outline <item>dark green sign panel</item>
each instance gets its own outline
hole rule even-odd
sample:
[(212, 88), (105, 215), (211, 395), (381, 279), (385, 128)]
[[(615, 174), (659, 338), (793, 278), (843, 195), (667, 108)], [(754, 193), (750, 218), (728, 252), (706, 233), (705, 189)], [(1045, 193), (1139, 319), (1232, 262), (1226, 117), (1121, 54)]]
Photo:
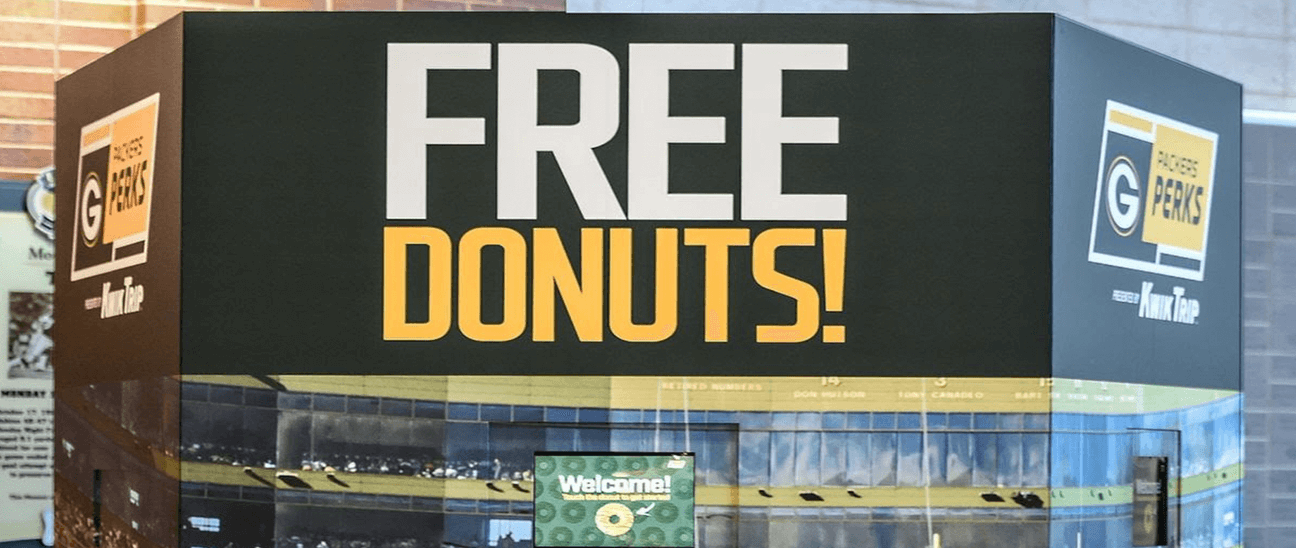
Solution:
[(587, 547), (610, 546), (660, 547), (695, 547), (694, 512), (694, 460), (692, 454), (623, 453), (537, 453), (535, 465), (535, 547)]

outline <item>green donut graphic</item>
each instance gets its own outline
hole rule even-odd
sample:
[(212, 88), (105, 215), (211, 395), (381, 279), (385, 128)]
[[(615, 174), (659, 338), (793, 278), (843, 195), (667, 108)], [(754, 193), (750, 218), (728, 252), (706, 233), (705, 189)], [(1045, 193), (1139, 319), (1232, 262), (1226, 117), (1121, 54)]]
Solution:
[(539, 546), (544, 546), (544, 537), (543, 530), (539, 528), (534, 528), (534, 545)]
[(535, 481), (533, 484), (533, 489), (534, 493), (533, 497), (538, 498), (542, 496), (545, 490), (543, 483), (539, 481)]
[(658, 522), (665, 524), (669, 524), (677, 520), (680, 513), (679, 509), (675, 504), (668, 502), (658, 503), (651, 513), (656, 518)]
[(610, 476), (618, 469), (618, 465), (616, 459), (611, 457), (600, 457), (595, 462), (595, 472), (605, 476)]
[(641, 544), (645, 546), (665, 546), (665, 534), (663, 530), (657, 527), (648, 527), (643, 532), (643, 541)]
[(643, 457), (632, 457), (625, 460), (624, 465), (626, 471), (634, 475), (639, 475), (645, 472), (649, 466), (647, 459)]
[(563, 459), (561, 465), (564, 473), (571, 475), (580, 474), (585, 470), (586, 464), (586, 459), (579, 457), (568, 457)]
[(536, 505), (535, 514), (536, 523), (547, 523), (553, 520), (556, 515), (556, 510), (552, 503), (545, 502), (541, 502)]
[(618, 546), (634, 546), (636, 537), (635, 531), (632, 529), (622, 535), (615, 537), (610, 537), (611, 545)]
[(550, 544), (557, 546), (569, 546), (573, 543), (574, 535), (572, 531), (566, 527), (560, 526), (553, 528), (550, 532)]
[(673, 476), (674, 493), (677, 498), (692, 498), (694, 491), (694, 485), (693, 478), (690, 478), (685, 475), (678, 474)]
[(674, 544), (678, 546), (694, 546), (694, 532), (692, 528), (686, 526), (684, 527), (680, 527), (675, 530), (673, 538)]
[(557, 465), (553, 457), (543, 456), (536, 458), (535, 465), (535, 473), (540, 476), (549, 475), (555, 472)]
[(607, 537), (595, 527), (587, 527), (582, 531), (580, 536), (581, 546), (586, 547), (594, 547), (601, 546)]
[(562, 519), (568, 523), (575, 524), (584, 520), (586, 516), (586, 508), (582, 503), (576, 502), (564, 504), (561, 511)]

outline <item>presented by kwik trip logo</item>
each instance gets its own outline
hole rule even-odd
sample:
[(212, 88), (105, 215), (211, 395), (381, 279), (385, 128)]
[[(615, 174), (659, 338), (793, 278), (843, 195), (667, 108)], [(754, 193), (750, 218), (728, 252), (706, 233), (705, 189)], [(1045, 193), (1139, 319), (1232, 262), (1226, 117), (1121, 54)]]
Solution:
[(70, 278), (75, 281), (146, 262), (153, 187), (159, 96), (155, 94), (83, 127), (81, 131), (75, 216)]
[(1091, 262), (1196, 281), (1204, 279), (1218, 134), (1113, 101), (1107, 101), (1101, 159), (1098, 172), (1088, 258)]

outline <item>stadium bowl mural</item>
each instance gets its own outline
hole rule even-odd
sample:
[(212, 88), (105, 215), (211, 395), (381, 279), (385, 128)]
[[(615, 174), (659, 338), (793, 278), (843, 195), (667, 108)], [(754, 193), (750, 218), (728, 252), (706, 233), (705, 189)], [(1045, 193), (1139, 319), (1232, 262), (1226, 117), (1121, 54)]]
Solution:
[[(233, 548), (535, 547), (536, 453), (690, 453), (695, 457), (695, 545), (703, 547), (879, 546), (921, 547), (937, 536), (942, 546), (1034, 545), (1071, 546), (1079, 539), (1131, 539), (1146, 517), (1135, 512), (1134, 465), (1138, 456), (1167, 456), (1169, 469), (1168, 532), (1182, 547), (1238, 545), (1241, 396), (1236, 392), (1060, 379), (699, 377), (190, 376), (153, 385), (152, 394), (178, 384), (180, 413), (179, 451), (153, 459), (155, 463), (179, 461), (179, 546)], [(177, 495), (147, 492), (151, 477), (176, 473), (171, 464), (158, 469), (144, 463), (112, 489), (102, 488), (103, 521), (167, 546), (166, 527), (129, 526), (138, 509)], [(95, 387), (84, 389), (83, 419), (66, 422), (118, 420), (128, 432), (133, 398), (150, 394), (138, 387)], [(63, 437), (73, 448), (58, 454), (70, 460), (104, 442)], [(77, 484), (77, 492), (90, 500), (94, 486)]]

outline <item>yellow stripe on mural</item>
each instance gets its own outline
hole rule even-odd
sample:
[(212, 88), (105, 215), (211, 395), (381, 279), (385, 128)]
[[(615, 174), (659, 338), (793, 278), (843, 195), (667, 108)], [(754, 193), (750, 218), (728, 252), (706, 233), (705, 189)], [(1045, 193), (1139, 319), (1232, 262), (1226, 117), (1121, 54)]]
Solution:
[[(625, 409), (672, 409), (740, 411), (860, 411), (937, 412), (1047, 413), (1050, 400), (1047, 379), (1023, 378), (786, 377), (471, 376), (313, 376), (285, 375), (274, 378), (292, 391), (508, 405), (582, 407)], [(265, 388), (265, 383), (243, 376), (184, 376), (185, 381)]]
[[(839, 487), (805, 486), (799, 487), (697, 486), (695, 504), (704, 506), (791, 507), (923, 507), (927, 505), (927, 495), (922, 487)], [(396, 475), (335, 473), (332, 479), (323, 471), (282, 470), (309, 486), (311, 491), (338, 492), (476, 500), (493, 500), (523, 502), (532, 500), (532, 482), (519, 482), (516, 489), (510, 481), (469, 480), (415, 477)], [(280, 470), (250, 467), (248, 473), (241, 467), (221, 464), (184, 462), (181, 467), (181, 481), (257, 487), (291, 488), (289, 484), (275, 476)], [(1032, 492), (1043, 498), (1048, 491), (1046, 487), (1011, 488), (960, 487), (933, 487), (930, 491), (930, 506), (948, 508), (1017, 508), (1011, 497), (1018, 491)], [(980, 495), (995, 491), (1005, 502), (988, 502)], [(823, 500), (807, 500), (802, 493), (812, 493)]]
[[(1128, 485), (1114, 486), (1077, 487), (1053, 489), (1050, 494), (1051, 504), (1056, 507), (1097, 506), (1106, 506), (1132, 503), (1132, 487)], [(1177, 496), (1184, 497), (1240, 481), (1244, 478), (1243, 465), (1235, 464), (1221, 469), (1182, 478), (1178, 487), (1172, 478), (1169, 487), (1169, 493), (1179, 492)]]
[[(721, 486), (698, 486), (695, 504), (703, 506), (786, 507), (923, 507), (927, 505), (927, 495), (922, 487), (843, 487), (807, 486), (793, 487)], [(283, 470), (304, 482), (312, 491), (339, 492), (479, 500), (532, 501), (532, 482), (519, 482), (516, 489), (510, 481), (469, 480), (414, 477), (395, 475), (334, 473), (335, 482), (323, 471)], [(1017, 508), (1011, 497), (1018, 492), (1031, 492), (1042, 498), (1045, 507), (1109, 506), (1132, 503), (1132, 488), (1127, 485), (1049, 489), (1043, 486), (1020, 488), (964, 487), (931, 487), (930, 506), (944, 508)], [(184, 462), (180, 465), (181, 481), (255, 487), (289, 488), (288, 484), (277, 478), (275, 469), (251, 468), (246, 472), (240, 467), (221, 464)], [(1187, 496), (1240, 481), (1243, 477), (1243, 466), (1238, 464), (1218, 470), (1183, 478), (1180, 496)], [(981, 496), (992, 492), (1003, 498), (1005, 502), (990, 502)], [(802, 493), (811, 493), (824, 500), (807, 500)], [(500, 490), (491, 489), (488, 482)]]
[[(452, 376), (381, 376), (287, 375), (273, 377), (292, 391), (506, 405), (641, 409), (749, 411), (838, 411), (911, 412), (955, 412), (1137, 414), (1189, 408), (1238, 395), (1235, 391), (1068, 379), (1003, 378), (812, 377)], [(184, 381), (262, 388), (267, 384), (248, 376), (186, 375)]]
[(431, 375), (393, 376), (381, 375), (366, 376), (360, 375), (282, 375), (273, 378), (295, 392), (305, 392), (324, 393), (444, 401), (447, 395), (447, 377)]
[(1052, 410), (1057, 413), (1116, 414), (1142, 414), (1189, 408), (1239, 395), (1237, 391), (1097, 381), (1068, 379), (1053, 379)]

